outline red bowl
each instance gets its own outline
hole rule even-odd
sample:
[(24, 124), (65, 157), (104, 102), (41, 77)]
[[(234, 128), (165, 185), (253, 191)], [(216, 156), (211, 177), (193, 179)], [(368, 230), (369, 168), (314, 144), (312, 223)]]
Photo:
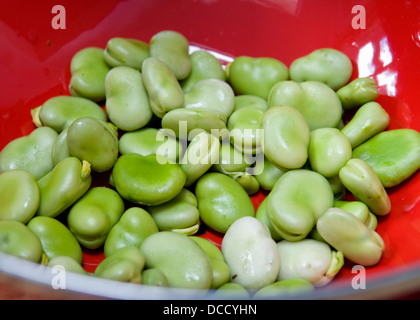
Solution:
[[(411, 128), (420, 131), (420, 110), (418, 106), (418, 79), (420, 67), (420, 7), (417, 1), (389, 1), (377, 0), (361, 1), (297, 0), (138, 0), (118, 1), (114, 0), (98, 2), (82, 0), (62, 1), (60, 11), (53, 11), (57, 1), (0, 1), (0, 150), (13, 139), (29, 134), (34, 128), (30, 110), (55, 95), (68, 95), (69, 65), (72, 56), (80, 49), (90, 46), (104, 47), (111, 37), (128, 37), (148, 41), (157, 32), (167, 29), (179, 31), (187, 37), (192, 44), (221, 54), (222, 59), (241, 55), (274, 57), (289, 65), (295, 59), (321, 47), (330, 47), (342, 51), (351, 58), (354, 68), (353, 77), (367, 76), (377, 80), (380, 95), (377, 100), (391, 116), (390, 129)], [(400, 185), (388, 190), (392, 205), (391, 213), (385, 217), (379, 217), (377, 232), (383, 237), (386, 247), (379, 265), (363, 269), (363, 274), (349, 263), (340, 271), (333, 283), (319, 290), (310, 298), (394, 298), (420, 291), (420, 174), (417, 173)], [(25, 297), (61, 297), (51, 287), (51, 275), (33, 265), (0, 253), (0, 285), (8, 285), (9, 293), (2, 289), (2, 294), (21, 294)], [(99, 297), (151, 299), (171, 296), (175, 293), (178, 297), (195, 297), (186, 290), (163, 290), (158, 288), (144, 288), (97, 279), (87, 279), (70, 274), (67, 292), (59, 294), (69, 297)], [(102, 258), (101, 251), (85, 252), (85, 268), (92, 271)], [(221, 235), (207, 230), (204, 236), (220, 245)], [(266, 194), (262, 192), (252, 198), (256, 208)], [(365, 276), (366, 288), (356, 288), (361, 276)], [(66, 15), (59, 22), (58, 13)]]

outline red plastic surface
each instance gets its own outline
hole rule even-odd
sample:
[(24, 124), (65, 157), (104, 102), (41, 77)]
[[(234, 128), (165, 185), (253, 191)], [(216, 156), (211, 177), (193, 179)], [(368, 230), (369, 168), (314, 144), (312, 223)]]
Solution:
[[(321, 47), (331, 47), (342, 51), (351, 58), (354, 68), (353, 76), (369, 76), (378, 81), (380, 95), (378, 100), (391, 116), (390, 129), (401, 128), (412, 128), (420, 131), (420, 115), (418, 81), (420, 66), (420, 3), (416, 1), (394, 1), (372, 0), (368, 1), (292, 0), (168, 0), (88, 1), (84, 0), (60, 1), (16, 1), (0, 1), (0, 149), (13, 139), (30, 133), (34, 128), (29, 110), (56, 95), (68, 95), (69, 65), (71, 57), (80, 49), (90, 46), (104, 47), (111, 37), (128, 37), (149, 41), (152, 35), (164, 29), (176, 30), (182, 33), (194, 44), (233, 56), (243, 55), (276, 57), (288, 66), (295, 59)], [(378, 233), (383, 237), (386, 247), (383, 257), (378, 265), (367, 269), (367, 279), (389, 275), (420, 261), (420, 174), (418, 173), (404, 183), (389, 190), (392, 206), (391, 214), (379, 218)], [(52, 8), (58, 3), (65, 8), (65, 29), (54, 29), (51, 23), (56, 14), (52, 13)], [(85, 251), (85, 267), (90, 270), (103, 258), (101, 251)], [(354, 29), (358, 12), (352, 9), (362, 3), (365, 14), (365, 29)], [(350, 263), (336, 276), (348, 284), (352, 275)], [(205, 236), (220, 245), (221, 235), (208, 230)], [(256, 208), (265, 195), (261, 193), (253, 198)]]

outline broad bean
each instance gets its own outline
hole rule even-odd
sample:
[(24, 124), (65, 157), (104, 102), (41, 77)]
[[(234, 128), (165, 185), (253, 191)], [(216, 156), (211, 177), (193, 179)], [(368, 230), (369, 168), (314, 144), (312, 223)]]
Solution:
[(387, 112), (383, 109), (379, 103), (375, 102), (368, 102), (360, 107), (355, 114), (351, 120), (341, 129), (342, 133), (347, 137), (350, 142), (353, 149), (372, 137), (386, 129), (389, 123), (390, 118)]
[(252, 202), (248, 194), (239, 183), (229, 176), (216, 172), (211, 172), (204, 175), (196, 182), (195, 192), (198, 202), (198, 207), (202, 221), (211, 228), (224, 234), (232, 224), (241, 217), (248, 216), (253, 216), (255, 212)]
[(305, 169), (299, 169), (295, 170), (290, 170), (281, 176), (268, 196), (267, 209), (268, 216), (276, 232), (285, 239), (291, 241), (296, 241), (305, 238), (311, 231), (316, 224), (316, 222), (328, 208), (332, 207), (334, 202), (334, 196), (330, 186), (326, 178), (316, 172)]
[(68, 146), (67, 139), (68, 127), (67, 127), (58, 135), (53, 144), (51, 152), (51, 156), (53, 167), (55, 167), (60, 161), (66, 159), (64, 158), (71, 157), (71, 155)]
[(124, 282), (137, 283), (141, 283), (142, 277), (141, 277), (145, 262), (145, 256), (137, 247), (123, 247), (114, 252), (99, 263), (95, 270), (94, 275), (103, 278)]
[(200, 225), (200, 219), (197, 200), (194, 194), (189, 190), (184, 188), (176, 197), (169, 201), (159, 205), (146, 208), (153, 218), (160, 231), (171, 231), (189, 235), (195, 234), (198, 230)]
[(219, 139), (213, 135), (203, 131), (195, 136), (191, 141), (188, 146), (185, 153), (180, 162), (180, 165), (186, 174), (187, 178), (184, 186), (190, 186), (209, 170), (212, 165), (218, 161), (220, 145)]
[(303, 240), (291, 242), (284, 239), (276, 244), (280, 258), (280, 265), (279, 269), (278, 280), (301, 278), (307, 280), (316, 287), (324, 286), (331, 282), (337, 273), (340, 271), (344, 264), (344, 258), (342, 253), (331, 250), (330, 246), (324, 242), (311, 239), (301, 239)]
[(96, 102), (103, 101), (105, 98), (105, 79), (110, 68), (106, 62), (103, 55), (104, 50), (102, 48), (94, 47), (87, 47), (79, 51), (72, 57), (70, 66), (71, 76), (69, 88), (71, 95), (87, 98)]
[(222, 139), (228, 136), (229, 132), (226, 127), (226, 116), (222, 113), (215, 110), (203, 109), (181, 108), (169, 111), (162, 117), (162, 128), (172, 135), (180, 139), (187, 140), (191, 140), (199, 133), (204, 130), (209, 133), (213, 132), (218, 133), (219, 138)]
[(222, 285), (213, 293), (212, 298), (219, 299), (217, 298), (226, 299), (230, 298), (237, 299), (249, 299), (250, 295), (247, 289), (243, 286), (237, 283), (229, 282), (226, 283)]
[(254, 217), (243, 217), (236, 220), (229, 228), (223, 238), (221, 248), (223, 254), (231, 272), (231, 281), (239, 284), (250, 290), (258, 290), (273, 283), (276, 279), (278, 275), (280, 263), (280, 259), (276, 244), (270, 235), (268, 228), (262, 223)]
[(69, 228), (81, 245), (86, 248), (95, 249), (103, 245), (111, 229), (119, 220), (125, 209), (123, 201), (118, 193), (113, 189), (105, 187), (94, 187), (87, 191), (71, 208), (67, 216), (67, 220)]
[(242, 94), (244, 95), (236, 95), (234, 99), (234, 111), (235, 111), (243, 107), (254, 106), (252, 107), (260, 108), (264, 110), (268, 110), (268, 105), (267, 100), (258, 96), (252, 95)]
[(161, 60), (171, 69), (177, 79), (180, 80), (184, 79), (191, 73), (191, 62), (189, 52), (189, 42), (181, 33), (171, 30), (165, 30), (157, 33), (150, 39), (149, 48), (151, 57), (159, 58)]
[(268, 199), (266, 196), (261, 203), (259, 205), (256, 211), (255, 219), (256, 218), (257, 219), (265, 225), (266, 225), (270, 232), (271, 236), (273, 240), (278, 241), (282, 240), (283, 238), (275, 229), (272, 224), (268, 216), (267, 209), (267, 203)]
[(343, 253), (344, 257), (355, 263), (365, 266), (371, 266), (377, 264), (381, 258), (385, 245), (383, 240), (378, 233), (370, 229), (352, 214), (339, 208), (330, 208), (317, 220), (317, 229), (324, 240), (337, 250)]
[(289, 106), (276, 106), (268, 109), (264, 114), (261, 124), (264, 133), (261, 139), (261, 143), (265, 157), (279, 167), (286, 169), (295, 169), (300, 168), (306, 163), (308, 156), (308, 148), (310, 137), (310, 130), (301, 112), (294, 108)]
[(142, 284), (145, 285), (149, 285), (161, 287), (168, 287), (169, 285), (168, 281), (165, 275), (159, 270), (155, 268), (151, 268), (149, 269), (143, 270), (142, 275)]
[(148, 207), (147, 210), (152, 216), (159, 230), (164, 231), (172, 231), (189, 235), (195, 234), (200, 226), (200, 214), (197, 207), (197, 199), (193, 193), (187, 189), (184, 188), (175, 198), (159, 205), (158, 206)]
[(338, 175), (340, 170), (352, 156), (352, 148), (350, 143), (346, 136), (337, 128), (320, 128), (312, 131), (311, 130), (308, 151), (309, 161), (312, 169), (317, 172), (328, 178), (331, 178)]
[(57, 219), (46, 216), (37, 216), (32, 218), (27, 225), (30, 230), (40, 239), (42, 245), (42, 249), (49, 261), (56, 257), (63, 256), (67, 256), (72, 258), (81, 265), (83, 259), (81, 247), (75, 237), (67, 227)]
[(229, 131), (229, 135), (231, 142), (235, 148), (242, 152), (246, 155), (260, 153), (262, 152), (262, 134), (261, 126), (265, 112), (265, 110), (251, 106), (244, 107), (232, 113), (227, 123), (227, 128)]
[(221, 142), (219, 153), (219, 157), (218, 162), (214, 163), (213, 168), (217, 171), (229, 175), (234, 178), (242, 174), (249, 168), (251, 163), (248, 159), (244, 154), (235, 148), (233, 146), (231, 143), (226, 143), (226, 140)]
[(188, 92), (194, 85), (201, 80), (208, 79), (216, 79), (224, 81), (226, 80), (226, 74), (223, 68), (221, 63), (214, 55), (207, 51), (203, 50), (198, 50), (190, 54), (191, 70), (188, 76), (184, 79), (180, 81), (181, 86), (184, 92)]
[(161, 60), (155, 57), (149, 57), (143, 62), (142, 69), (142, 76), (143, 82), (149, 97), (150, 106), (152, 111), (157, 117), (162, 118), (168, 111), (184, 107), (184, 94), (178, 81), (169, 67)]
[(59, 133), (69, 126), (77, 119), (83, 117), (92, 117), (106, 122), (106, 114), (98, 104), (86, 98), (70, 96), (57, 96), (49, 99), (40, 106), (32, 110), (34, 124), (39, 127), (42, 126), (46, 126), (50, 127)]
[(109, 40), (104, 51), (104, 58), (108, 65), (112, 67), (123, 66), (128, 66), (141, 71), (143, 61), (150, 56), (149, 48), (149, 44), (145, 42), (136, 39), (128, 38), (114, 37)]
[(89, 162), (84, 161), (82, 162), (78, 159), (74, 157), (68, 157), (58, 163), (51, 172), (50, 172), (38, 181), (38, 183), (40, 190), (40, 203), (36, 215), (54, 217), (56, 217), (68, 208), (80, 198), (90, 187), (92, 180)]
[(105, 240), (104, 247), (104, 252), (105, 256), (109, 256), (114, 252), (123, 247), (132, 246), (140, 248), (141, 244), (146, 238), (152, 234), (159, 232), (158, 228), (155, 221), (152, 217), (146, 210), (139, 207), (131, 207), (124, 212), (118, 222), (113, 226)]
[(377, 215), (387, 215), (391, 209), (391, 203), (387, 193), (381, 182), (376, 174), (368, 164), (368, 163), (360, 159), (353, 158), (348, 161), (344, 167), (340, 169), (339, 176), (342, 183), (356, 198), (366, 204), (373, 213)]
[(151, 235), (144, 240), (141, 246), (141, 250), (144, 254), (146, 263), (146, 269), (153, 268), (160, 270), (164, 274), (168, 281), (169, 287), (196, 289), (201, 289), (203, 293), (211, 287), (213, 273), (210, 260), (207, 255), (196, 242), (185, 235), (169, 231), (162, 231)]
[(276, 166), (270, 161), (265, 157), (264, 156), (264, 161), (261, 163), (257, 163), (256, 166), (260, 166), (263, 165), (263, 167), (261, 171), (257, 174), (255, 174), (255, 177), (259, 183), (262, 189), (271, 191), (277, 181), (284, 173), (288, 171), (287, 169), (283, 169)]
[(108, 118), (112, 123), (120, 129), (126, 131), (133, 131), (142, 128), (151, 120), (153, 113), (151, 109), (147, 92), (144, 86), (141, 73), (137, 70), (127, 66), (118, 66), (109, 71), (105, 79), (105, 85), (106, 101), (105, 106)]
[(303, 115), (310, 129), (312, 130), (325, 127), (337, 127), (342, 119), (342, 109), (341, 102), (335, 92), (325, 84), (317, 81), (310, 81), (298, 82), (290, 80), (288, 81), (280, 81), (273, 86), (267, 99), (269, 107), (283, 105), (287, 105), (298, 109)]
[(75, 120), (69, 127), (67, 133), (67, 140), (68, 150), (71, 156), (78, 158), (82, 161), (84, 160), (90, 163), (92, 171), (101, 172), (107, 171), (112, 168), (116, 161), (118, 156), (118, 138), (115, 128), (106, 123), (91, 117), (85, 117)]
[(23, 259), (38, 263), (41, 259), (42, 253), (42, 247), (40, 239), (22, 222), (15, 220), (0, 220), (0, 251)]
[(51, 155), (53, 145), (58, 135), (56, 131), (48, 127), (37, 128), (28, 135), (17, 138), (8, 143), (0, 152), (0, 172), (16, 169), (20, 169), (25, 170), (33, 174), (37, 180), (38, 180), (44, 176), (53, 169), (53, 165)]
[(133, 153), (137, 153), (144, 156), (151, 154), (155, 154), (166, 157), (172, 161), (178, 161), (179, 155), (183, 154), (183, 144), (181, 143), (175, 138), (169, 135), (163, 130), (150, 127), (146, 127), (135, 131), (127, 132), (122, 134), (119, 140), (119, 150), (121, 154)]
[(370, 78), (357, 78), (336, 91), (342, 103), (343, 109), (351, 109), (357, 107), (374, 100), (378, 97), (378, 89), (377, 84), (375, 80)]
[(159, 205), (172, 199), (181, 191), (185, 184), (186, 180), (186, 174), (178, 164), (168, 162), (167, 158), (161, 157), (153, 154), (146, 156), (132, 153), (120, 156), (116, 162), (112, 171), (112, 179), (118, 193), (125, 199), (137, 204), (152, 205)]
[(203, 79), (194, 84), (189, 91), (186, 92), (184, 96), (185, 100), (185, 108), (204, 109), (209, 109), (218, 111), (224, 114), (226, 118), (229, 118), (233, 111), (234, 107), (234, 93), (231, 87), (224, 81), (217, 79)]
[(365, 161), (371, 167), (378, 177), (381, 182), (386, 188), (396, 186), (414, 174), (420, 167), (420, 133), (413, 129), (393, 129), (395, 130), (384, 131), (379, 133), (353, 150), (353, 158), (357, 158)]
[(66, 272), (71, 272), (80, 274), (85, 275), (90, 275), (85, 270), (80, 263), (79, 263), (74, 259), (68, 256), (57, 256), (53, 258), (48, 262), (48, 267), (55, 268), (53, 267), (58, 266), (64, 268)]
[(322, 82), (326, 84), (334, 90), (337, 90), (348, 83), (351, 77), (353, 70), (351, 60), (343, 53), (335, 49), (329, 48), (322, 48), (313, 51), (310, 53), (297, 59), (292, 62), (289, 69), (290, 73), (290, 77), (292, 80), (300, 82), (309, 80)]
[(253, 298), (258, 299), (275, 299), (291, 297), (307, 293), (311, 293), (315, 290), (314, 285), (309, 281), (304, 279), (298, 278), (293, 279), (287, 279), (274, 282), (274, 283), (262, 288), (256, 292), (253, 296)]
[(40, 190), (37, 181), (33, 175), (27, 171), (16, 169), (4, 172), (0, 174), (0, 220), (16, 220), (26, 224), (35, 214), (38, 209), (40, 198)]
[(360, 220), (367, 226), (371, 229), (375, 230), (377, 226), (377, 219), (375, 215), (371, 212), (370, 212), (368, 207), (367, 206), (367, 205), (360, 201), (349, 201), (337, 200), (339, 201), (335, 201), (334, 206), (335, 207), (342, 209), (351, 213), (354, 215)]
[(260, 185), (258, 181), (255, 177), (255, 176), (248, 173), (244, 173), (235, 178), (235, 179), (244, 189), (249, 195), (256, 194), (260, 189)]
[(210, 260), (212, 267), (213, 272), (212, 283), (211, 288), (216, 289), (226, 283), (230, 280), (230, 270), (227, 264), (223, 255), (220, 250), (215, 244), (204, 238), (196, 236), (189, 237), (194, 240), (204, 251), (208, 256)]
[(238, 94), (249, 94), (258, 96), (264, 99), (267, 99), (270, 90), (273, 85), (279, 81), (286, 80), (289, 78), (289, 72), (286, 66), (279, 60), (269, 57), (260, 57), (256, 58), (245, 56), (240, 56), (235, 58), (233, 62), (228, 67), (228, 80), (234, 90)]

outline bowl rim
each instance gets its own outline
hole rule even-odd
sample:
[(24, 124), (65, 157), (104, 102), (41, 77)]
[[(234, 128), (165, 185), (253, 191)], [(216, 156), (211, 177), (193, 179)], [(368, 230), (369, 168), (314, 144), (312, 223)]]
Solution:
[[(67, 293), (76, 294), (77, 299), (89, 298), (98, 299), (139, 300), (214, 300), (211, 294), (214, 290), (205, 291), (201, 290), (151, 286), (117, 281), (70, 272), (65, 273), (65, 289), (54, 289), (52, 285), (56, 272), (50, 267), (0, 252), (0, 275), (6, 276), (12, 281), (16, 281), (17, 285), (27, 284), (40, 285), (52, 294), (58, 290)], [(399, 268), (375, 277), (364, 289), (354, 289), (340, 281), (331, 286), (326, 286), (309, 293), (298, 294), (290, 297), (280, 295), (278, 299), (290, 300), (343, 300), (390, 299), (408, 295), (419, 289), (420, 283), (420, 263), (412, 263), (403, 268)], [(259, 300), (252, 297), (248, 299), (237, 297), (242, 300)], [(234, 296), (228, 295), (228, 300), (235, 300)], [(216, 300), (224, 300), (223, 297), (218, 296)], [(261, 299), (264, 300), (277, 300), (277, 297), (272, 299)], [(19, 286), (21, 291), (26, 289)], [(37, 276), (33, 277), (35, 272)]]

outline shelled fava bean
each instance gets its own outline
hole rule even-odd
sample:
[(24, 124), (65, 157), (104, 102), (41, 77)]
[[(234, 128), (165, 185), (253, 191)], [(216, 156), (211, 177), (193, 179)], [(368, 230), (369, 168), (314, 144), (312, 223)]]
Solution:
[[(189, 42), (182, 34), (169, 30), (156, 33), (148, 42), (126, 38), (111, 38), (104, 49), (91, 47), (76, 52), (71, 62), (70, 95), (53, 97), (31, 110), (35, 128), (32, 133), (8, 143), (0, 153), (0, 251), (49, 266), (62, 265), (69, 271), (97, 277), (156, 286), (199, 289), (216, 297), (281, 297), (311, 291), (332, 281), (347, 260), (366, 266), (378, 264), (385, 248), (383, 239), (376, 231), (377, 217), (391, 213), (391, 203), (385, 188), (397, 185), (417, 172), (420, 166), (420, 133), (412, 129), (386, 130), (390, 119), (384, 108), (376, 101), (378, 90), (375, 79), (357, 78), (351, 81), (352, 65), (348, 57), (335, 49), (322, 48), (297, 58), (289, 67), (275, 58), (239, 56), (225, 65), (209, 52), (202, 50), (189, 53)], [(105, 257), (92, 274), (82, 268), (83, 248), (103, 248)], [(203, 228), (210, 228), (224, 235), (220, 249), (211, 241), (199, 236)], [(256, 210), (250, 197), (261, 189), (268, 194)], [(343, 111), (351, 109), (357, 111), (347, 124), (342, 121)], [(98, 185), (96, 176), (106, 177), (110, 184)], [(351, 193), (356, 200), (346, 200)]]

